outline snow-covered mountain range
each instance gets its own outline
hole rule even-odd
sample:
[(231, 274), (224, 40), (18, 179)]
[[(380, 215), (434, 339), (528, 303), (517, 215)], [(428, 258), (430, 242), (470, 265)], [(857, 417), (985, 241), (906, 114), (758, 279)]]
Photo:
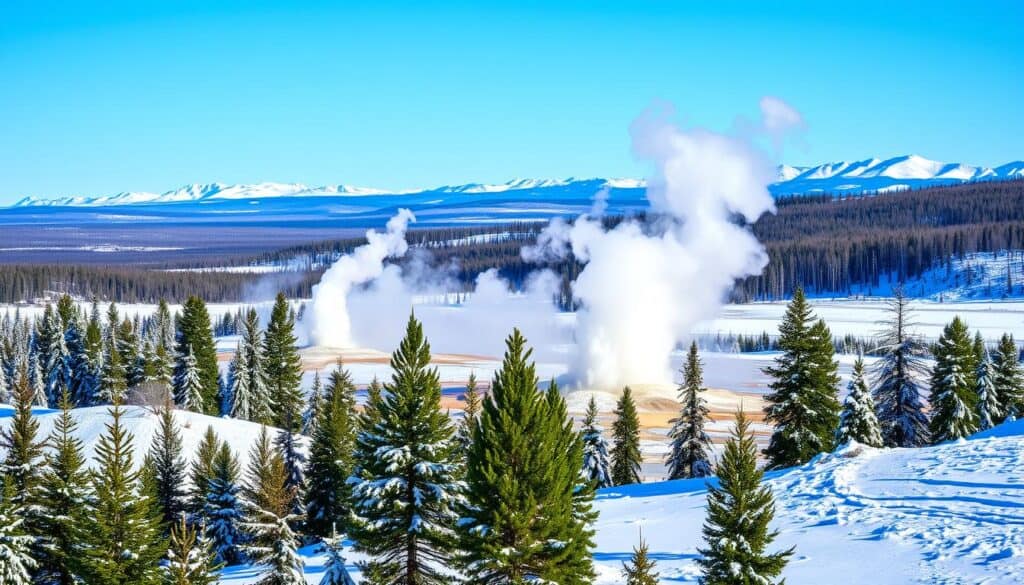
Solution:
[[(157, 204), (249, 199), (391, 195), (405, 195), (426, 193), (477, 194), (550, 191), (577, 196), (590, 196), (596, 184), (618, 190), (637, 190), (645, 187), (643, 179), (569, 179), (517, 179), (501, 184), (472, 183), (423, 189), (389, 190), (353, 186), (340, 184), (314, 187), (299, 183), (265, 183), (230, 185), (219, 183), (188, 185), (165, 193), (129, 192), (95, 197), (77, 196), (51, 198), (25, 197), (14, 203), (12, 207), (106, 207), (140, 204)], [(996, 167), (984, 167), (934, 161), (914, 154), (881, 160), (874, 158), (851, 162), (838, 162), (806, 167), (784, 165), (779, 167), (778, 181), (769, 187), (775, 195), (821, 193), (849, 194), (865, 192), (899, 190), (970, 181), (1024, 178), (1024, 161), (1015, 161)]]

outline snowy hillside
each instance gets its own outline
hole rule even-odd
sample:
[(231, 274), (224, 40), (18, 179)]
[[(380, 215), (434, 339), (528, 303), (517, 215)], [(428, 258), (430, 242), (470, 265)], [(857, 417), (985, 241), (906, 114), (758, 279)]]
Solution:
[[(188, 185), (165, 193), (129, 192), (95, 197), (77, 196), (51, 198), (25, 197), (16, 202), (12, 207), (108, 207), (143, 204), (159, 204), (318, 197), (392, 196), (392, 203), (398, 204), (402, 199), (417, 199), (413, 195), (431, 194), (441, 196), (448, 194), (477, 195), (506, 194), (547, 194), (555, 200), (592, 197), (601, 188), (629, 191), (643, 190), (645, 182), (639, 179), (593, 178), (588, 179), (568, 178), (564, 179), (516, 179), (500, 184), (473, 183), (420, 189), (388, 190), (338, 184), (314, 187), (299, 183), (267, 183), (228, 185), (220, 183)], [(1024, 178), (1024, 162), (1016, 161), (996, 167), (984, 167), (934, 161), (917, 155), (907, 155), (882, 160), (874, 158), (850, 162), (835, 162), (812, 166), (779, 166), (777, 181), (769, 187), (777, 195), (805, 193), (849, 193), (896, 190), (969, 181)]]

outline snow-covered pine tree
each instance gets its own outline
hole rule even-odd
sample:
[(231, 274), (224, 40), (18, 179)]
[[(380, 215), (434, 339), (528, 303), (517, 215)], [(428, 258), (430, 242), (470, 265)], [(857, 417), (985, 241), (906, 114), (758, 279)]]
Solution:
[(328, 384), (324, 391), (311, 437), (310, 453), (306, 476), (307, 480), (306, 503), (306, 529), (309, 534), (327, 538), (336, 527), (347, 531), (351, 490), (347, 481), (353, 472), (353, 453), (356, 431), (355, 386), (348, 371), (339, 363), (337, 368), (331, 373)]
[(317, 422), (322, 404), (323, 394), (323, 386), (318, 369), (314, 374), (314, 378), (312, 386), (302, 418), (302, 434), (306, 436), (312, 436)]
[(126, 384), (128, 388), (136, 387), (145, 381), (144, 362), (140, 359), (141, 353), (140, 337), (137, 332), (133, 321), (125, 317), (119, 327), (117, 338), (117, 348), (125, 368)]
[(764, 552), (778, 534), (768, 528), (774, 516), (774, 498), (769, 488), (761, 483), (763, 472), (757, 468), (757, 446), (749, 430), (749, 424), (742, 411), (737, 411), (734, 429), (715, 470), (720, 483), (708, 487), (707, 517), (702, 530), (706, 547), (698, 550), (702, 557), (697, 561), (702, 570), (699, 582), (704, 585), (766, 584), (775, 583), (793, 553), (793, 549), (775, 553)]
[(246, 516), (243, 525), (249, 541), (241, 548), (251, 561), (261, 569), (260, 585), (305, 585), (302, 559), (298, 552), (299, 540), (290, 526), (302, 520), (300, 516), (291, 513), (291, 507), (296, 495), (294, 490), (286, 486), (287, 478), (283, 457), (273, 449), (266, 428), (262, 428), (260, 436), (252, 448), (244, 491)]
[(682, 381), (678, 389), (679, 401), (681, 405), (679, 416), (672, 421), (673, 425), (669, 432), (671, 448), (666, 460), (669, 469), (668, 480), (704, 477), (712, 474), (710, 459), (711, 449), (711, 442), (703, 427), (710, 413), (700, 393), (704, 392), (701, 361), (699, 357), (697, 345), (694, 340), (691, 345), (682, 370)]
[(239, 340), (234, 354), (228, 367), (227, 380), (227, 390), (225, 394), (229, 402), (225, 409), (222, 405), (222, 410), (226, 410), (229, 416), (243, 420), (253, 420), (253, 398), (250, 388), (248, 370), (245, 365), (245, 353), (243, 349), (243, 341)]
[(658, 578), (659, 574), (655, 571), (656, 562), (649, 557), (649, 550), (646, 542), (641, 537), (639, 547), (634, 547), (632, 556), (629, 563), (623, 563), (623, 575), (625, 578), (625, 585), (658, 585)]
[(192, 350), (191, 346), (187, 346), (185, 355), (180, 361), (177, 378), (175, 382), (175, 402), (184, 409), (196, 412), (202, 412), (205, 404), (203, 385), (195, 354)]
[(246, 539), (243, 530), (245, 518), (244, 508), (239, 496), (239, 464), (229, 445), (225, 442), (220, 443), (211, 462), (211, 473), (207, 480), (203, 516), (206, 528), (205, 532), (217, 563), (230, 565), (239, 563), (244, 559), (242, 549)]
[(639, 421), (636, 408), (631, 389), (626, 385), (616, 407), (615, 411), (616, 418), (612, 425), (613, 445), (611, 452), (611, 477), (614, 485), (625, 485), (641, 482), (640, 474), (642, 461), (639, 445)]
[(186, 477), (186, 464), (183, 458), (181, 433), (174, 416), (174, 406), (169, 393), (165, 393), (164, 403), (158, 411), (159, 423), (150, 448), (149, 457), (153, 465), (156, 504), (160, 510), (163, 524), (168, 529), (186, 512), (187, 506)]
[(930, 401), (932, 410), (930, 425), (930, 432), (933, 443), (939, 443), (966, 437), (978, 430), (977, 410), (974, 371), (977, 357), (966, 326), (959, 317), (955, 317), (944, 329), (933, 349), (935, 364), (932, 372)]
[(990, 352), (983, 348), (982, 360), (977, 364), (975, 378), (976, 406), (979, 430), (986, 430), (991, 428), (1004, 418), (1004, 414), (1001, 395), (999, 395), (995, 385), (996, 373), (995, 366), (991, 359)]
[[(180, 331), (175, 349), (177, 360), (175, 367), (175, 381), (183, 380), (182, 370), (186, 367), (185, 360), (190, 353), (194, 359), (194, 367), (198, 373), (200, 393), (202, 397), (201, 408), (196, 409), (197, 412), (213, 415), (219, 414), (219, 406), (217, 398), (219, 387), (219, 373), (215, 346), (208, 311), (204, 302), (199, 297), (191, 296), (185, 302), (178, 322)], [(175, 385), (176, 397), (183, 396), (180, 386)]]
[(0, 431), (0, 444), (6, 451), (6, 456), (0, 468), (3, 472), (3, 483), (9, 487), (11, 504), (21, 519), (22, 530), (33, 538), (33, 553), (37, 556), (42, 544), (41, 539), (42, 510), (40, 504), (44, 440), (39, 435), (39, 421), (32, 413), (33, 392), (28, 383), (27, 374), (23, 365), (16, 376), (13, 390), (14, 414), (8, 427)]
[(103, 348), (103, 329), (97, 299), (93, 297), (89, 321), (85, 328), (84, 341), (85, 350), (92, 364), (93, 370), (98, 371), (101, 369), (103, 358), (102, 352)]
[(263, 341), (267, 384), (270, 394), (270, 401), (273, 406), (273, 421), (275, 426), (297, 432), (300, 426), (303, 399), (300, 385), (302, 372), (296, 337), (294, 333), (294, 316), (283, 293), (278, 293), (275, 302)]
[(356, 448), (359, 476), (352, 479), (354, 517), (349, 529), (358, 549), (374, 558), (369, 565), (391, 582), (414, 583), (424, 585), (452, 582), (451, 565), (455, 540), (454, 527), (465, 501), (465, 484), (458, 479), (462, 473), (452, 423), (440, 406), (441, 390), (437, 370), (430, 367), (430, 348), (419, 321), (410, 316), (404, 338), (391, 357), (392, 378), (377, 408), (375, 426), (359, 433)]
[(464, 401), (463, 416), (459, 424), (457, 432), (457, 437), (466, 453), (472, 441), (472, 434), (473, 428), (476, 424), (481, 406), (481, 402), (475, 372), (471, 372), (468, 379), (466, 389), (464, 395)]
[(1020, 351), (1012, 335), (1004, 333), (1000, 340), (995, 361), (995, 368), (994, 385), (1004, 404), (1005, 415), (1019, 418), (1024, 412), (1024, 372), (1019, 361)]
[(164, 585), (211, 585), (220, 581), (216, 573), (221, 567), (215, 560), (209, 541), (202, 536), (202, 525), (197, 529), (188, 524), (183, 515), (171, 526), (167, 562), (164, 568), (165, 572)]
[(595, 399), (591, 395), (585, 415), (581, 430), (584, 447), (583, 456), (583, 477), (592, 482), (595, 489), (607, 488), (613, 485), (611, 478), (608, 449), (608, 443), (603, 434), (603, 430), (597, 420), (597, 407)]
[(88, 405), (95, 404), (98, 396), (99, 387), (98, 372), (94, 367), (93, 361), (90, 357), (84, 342), (82, 322), (82, 317), (74, 307), (73, 302), (69, 300), (71, 304), (70, 317), (64, 321), (65, 329), (65, 342), (70, 362), (70, 388), (72, 395), (76, 397), (76, 402), (81, 405)]
[(764, 373), (772, 377), (771, 392), (766, 397), (765, 420), (775, 426), (765, 452), (770, 470), (803, 464), (819, 453), (830, 451), (833, 447), (840, 409), (836, 394), (836, 387), (839, 381), (831, 335), (823, 320), (814, 321), (811, 307), (807, 302), (802, 289), (797, 287), (779, 329), (780, 333), (779, 344), (782, 354), (776, 358), (775, 365), (764, 369)]
[[(302, 518), (305, 514), (305, 506), (304, 501), (306, 485), (305, 468), (307, 456), (300, 450), (297, 440), (297, 435), (290, 431), (296, 425), (290, 424), (290, 416), (284, 428), (279, 429), (275, 438), (275, 444), (282, 457), (285, 469), (285, 487), (291, 495), (291, 500), (289, 506), (289, 513), (294, 516)], [(293, 524), (293, 529), (299, 532), (299, 525)]]
[(318, 585), (355, 585), (355, 584), (348, 572), (343, 554), (343, 538), (332, 532), (333, 535), (323, 538), (323, 546), (324, 550), (327, 554), (327, 559), (325, 563), (324, 574)]
[(898, 287), (888, 307), (890, 320), (882, 323), (884, 329), (876, 338), (877, 350), (881, 356), (874, 367), (874, 384), (872, 390), (885, 447), (910, 447), (923, 446), (929, 442), (929, 423), (924, 404), (920, 396), (923, 379), (927, 376), (927, 368), (922, 357), (926, 351), (921, 341), (912, 331), (915, 326), (907, 298)]
[(74, 585), (78, 582), (75, 568), (80, 547), (75, 528), (82, 521), (90, 499), (89, 475), (85, 467), (82, 443), (76, 436), (77, 424), (71, 414), (72, 405), (66, 388), (60, 402), (61, 411), (56, 420), (47, 445), (49, 450), (45, 455), (45, 464), (39, 490), (39, 532), (44, 538), (39, 557), (40, 572), (37, 576), (40, 582), (58, 585)]
[(46, 392), (45, 377), (40, 361), (40, 357), (34, 343), (29, 353), (28, 362), (28, 369), (29, 383), (32, 389), (34, 405), (43, 407), (48, 406), (48, 397)]
[(94, 503), (79, 526), (78, 537), (82, 543), (81, 562), (81, 576), (86, 583), (118, 583), (138, 585), (159, 585), (162, 580), (159, 562), (168, 548), (161, 532), (160, 519), (148, 496), (140, 491), (139, 471), (134, 470), (133, 455), (133, 436), (125, 430), (122, 421), (124, 411), (118, 401), (109, 408), (110, 420), (96, 447), (96, 466), (93, 478)]
[(853, 366), (851, 377), (847, 390), (847, 395), (844, 400), (837, 434), (836, 443), (840, 445), (853, 441), (873, 447), (882, 447), (881, 431), (876, 413), (874, 401), (869, 390), (865, 379), (864, 364), (862, 356), (858, 356)]
[(49, 404), (58, 404), (64, 389), (71, 389), (71, 358), (65, 341), (63, 325), (57, 312), (48, 304), (45, 309), (42, 323), (40, 329), (40, 344), (43, 349), (41, 353), (45, 355), (47, 359), (44, 363), (44, 371), (46, 378), (46, 388)]
[[(94, 404), (109, 404), (116, 400), (120, 400), (128, 388), (127, 367), (118, 348), (117, 330), (116, 325), (111, 325), (102, 343), (102, 373), (98, 391), (94, 400)], [(111, 304), (112, 311), (115, 305)], [(114, 314), (116, 320), (116, 310)]]
[(506, 340), (506, 352), (482, 407), (467, 460), (468, 505), (459, 524), (463, 567), (471, 583), (512, 583), (539, 582), (572, 585), (590, 583), (593, 579), (590, 552), (593, 534), (589, 525), (594, 518), (589, 505), (594, 491), (581, 477), (583, 458), (582, 438), (569, 425), (563, 400), (552, 385), (546, 395), (539, 392), (535, 366), (525, 339), (517, 329)]
[(213, 462), (219, 448), (219, 441), (212, 427), (208, 426), (197, 448), (195, 456), (190, 465), (189, 477), (192, 489), (189, 501), (189, 509), (192, 516), (192, 523), (197, 524), (203, 522), (210, 480), (213, 476)]
[(14, 486), (5, 478), (0, 478), (0, 583), (7, 585), (30, 585), (32, 581), (32, 571), (38, 566), (32, 554), (32, 549), (36, 540), (34, 536), (24, 533), (24, 515), (14, 501)]

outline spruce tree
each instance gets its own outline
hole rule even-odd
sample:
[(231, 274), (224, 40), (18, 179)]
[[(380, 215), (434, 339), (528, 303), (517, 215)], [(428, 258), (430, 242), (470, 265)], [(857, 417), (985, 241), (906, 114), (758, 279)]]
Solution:
[(213, 462), (219, 448), (219, 441), (212, 426), (208, 426), (198, 447), (195, 456), (190, 465), (189, 477), (192, 488), (189, 507), (192, 514), (194, 523), (200, 523), (204, 515), (210, 481), (213, 476)]
[(168, 393), (165, 393), (165, 400), (158, 412), (159, 423), (148, 454), (153, 466), (152, 470), (154, 475), (156, 504), (161, 513), (162, 521), (167, 529), (173, 526), (177, 519), (185, 513), (187, 506), (186, 479), (186, 464), (183, 458), (181, 432), (175, 420), (173, 404)]
[(302, 368), (297, 346), (297, 339), (294, 333), (294, 316), (283, 293), (278, 293), (264, 339), (264, 352), (267, 383), (270, 393), (270, 400), (274, 407), (274, 421), (275, 426), (297, 432), (301, 422), (302, 403), (301, 382)]
[(108, 404), (123, 396), (127, 389), (127, 368), (117, 347), (117, 333), (112, 326), (103, 343), (103, 365), (100, 383), (100, 390), (96, 402), (100, 404)]
[[(275, 438), (275, 444), (282, 457), (285, 471), (285, 486), (291, 495), (290, 507), (290, 514), (297, 516), (304, 516), (305, 512), (304, 497), (305, 497), (306, 481), (305, 474), (306, 456), (301, 450), (298, 444), (296, 435), (288, 430), (293, 426), (288, 423), (285, 428), (279, 429)], [(299, 525), (293, 524), (293, 528), (299, 530)]]
[(912, 331), (915, 326), (907, 297), (898, 288), (889, 304), (890, 320), (882, 324), (884, 328), (876, 340), (877, 350), (881, 355), (875, 366), (873, 392), (885, 447), (910, 447), (923, 446), (929, 442), (929, 424), (924, 404), (920, 397), (922, 380), (928, 372), (923, 359), (925, 349), (921, 341)]
[(776, 358), (774, 366), (765, 368), (764, 373), (772, 377), (771, 392), (766, 397), (765, 420), (775, 426), (765, 453), (770, 470), (803, 464), (817, 454), (832, 450), (835, 431), (838, 425), (839, 405), (836, 396), (836, 386), (839, 381), (830, 332), (822, 320), (814, 321), (812, 311), (801, 288), (797, 288), (780, 325), (779, 347), (783, 353)]
[(99, 369), (102, 359), (103, 329), (101, 321), (97, 299), (94, 296), (89, 321), (85, 331), (84, 340), (85, 350), (95, 369)]
[(987, 349), (983, 349), (982, 359), (977, 365), (975, 379), (976, 403), (979, 430), (987, 430), (999, 423), (1004, 418), (1003, 401), (995, 386), (996, 374), (995, 366)]
[(22, 373), (18, 375), (13, 394), (14, 400), (14, 414), (9, 425), (0, 432), (0, 444), (6, 451), (6, 456), (0, 468), (3, 472), (3, 476), (12, 489), (12, 503), (26, 518), (28, 525), (26, 529), (34, 532), (34, 526), (38, 511), (37, 506), (41, 477), (44, 442), (39, 436), (39, 423), (32, 413), (33, 393), (23, 369)]
[(179, 366), (178, 375), (175, 381), (175, 402), (183, 408), (190, 411), (202, 413), (205, 406), (204, 388), (196, 357), (191, 346), (188, 346)]
[(217, 572), (222, 566), (215, 561), (209, 541), (202, 536), (202, 528), (197, 529), (189, 525), (182, 516), (171, 528), (167, 563), (165, 567), (164, 585), (210, 585), (219, 582)]
[(95, 369), (85, 347), (80, 314), (73, 308), (70, 316), (64, 323), (65, 330), (64, 335), (68, 355), (70, 374), (69, 387), (78, 405), (87, 405), (98, 404), (101, 397), (98, 376), (100, 372)]
[(590, 507), (593, 491), (580, 474), (583, 462), (583, 439), (573, 430), (566, 414), (564, 403), (553, 384), (547, 394), (539, 392), (535, 366), (525, 340), (517, 329), (506, 340), (506, 350), (501, 367), (495, 375), (489, 394), (484, 400), (467, 460), (468, 506), (460, 523), (462, 563), (470, 583), (506, 583), (545, 582), (572, 585), (590, 583), (594, 578), (590, 555), (593, 533), (589, 525), (595, 519)]
[(219, 444), (211, 464), (211, 474), (206, 483), (205, 499), (203, 513), (206, 537), (209, 539), (216, 563), (230, 565), (241, 563), (244, 559), (241, 547), (246, 543), (243, 528), (245, 517), (243, 505), (239, 497), (240, 490), (239, 479), (239, 464), (229, 445), (225, 442)]
[(311, 436), (313, 435), (322, 405), (323, 397), (323, 386), (318, 369), (314, 374), (314, 379), (308, 399), (306, 408), (303, 413), (302, 420), (302, 427), (301, 431), (304, 436)]
[(641, 482), (640, 474), (641, 470), (642, 458), (639, 447), (639, 422), (635, 402), (633, 401), (631, 389), (627, 386), (623, 389), (623, 393), (617, 403), (615, 411), (616, 418), (612, 426), (613, 444), (611, 455), (611, 476), (613, 484), (617, 486), (637, 483)]
[(48, 440), (49, 451), (45, 455), (45, 464), (39, 490), (39, 534), (44, 536), (39, 559), (40, 573), (36, 576), (41, 582), (59, 585), (74, 585), (78, 582), (76, 569), (78, 565), (79, 541), (75, 528), (83, 522), (90, 496), (89, 475), (85, 467), (82, 443), (76, 436), (77, 424), (71, 414), (71, 404), (70, 397), (65, 388), (60, 403), (61, 409)]
[(354, 478), (353, 491), (354, 518), (350, 530), (358, 549), (372, 557), (371, 566), (390, 581), (422, 585), (451, 582), (450, 570), (455, 540), (454, 527), (464, 501), (464, 483), (456, 479), (462, 475), (452, 423), (440, 407), (441, 389), (437, 370), (430, 367), (430, 348), (419, 322), (410, 315), (404, 339), (391, 358), (392, 378), (377, 408), (376, 424), (358, 435), (356, 456), (359, 460), (359, 478)]
[(233, 417), (270, 425), (275, 419), (274, 411), (276, 407), (273, 403), (268, 384), (263, 333), (260, 332), (257, 314), (254, 309), (249, 309), (243, 322), (242, 335), (231, 367), (229, 384), (232, 403), (230, 412)]
[[(190, 296), (184, 304), (179, 322), (180, 334), (176, 348), (178, 359), (175, 369), (175, 380), (180, 381), (186, 378), (181, 374), (185, 366), (184, 360), (187, 355), (193, 355), (199, 382), (200, 393), (202, 397), (202, 408), (196, 411), (214, 416), (220, 412), (217, 397), (219, 386), (219, 375), (216, 352), (209, 316), (205, 303), (197, 296)], [(176, 385), (176, 396), (180, 397), (188, 395), (180, 386)]]
[(946, 326), (933, 349), (935, 364), (932, 372), (930, 401), (932, 409), (930, 432), (933, 443), (965, 438), (978, 430), (974, 368), (977, 361), (975, 350), (965, 324), (959, 317), (955, 317), (951, 323)]
[(323, 539), (323, 543), (324, 549), (327, 554), (327, 559), (325, 563), (324, 574), (318, 585), (355, 585), (355, 584), (348, 572), (343, 554), (343, 539), (332, 532), (332, 535)]
[(305, 585), (303, 574), (303, 562), (297, 551), (300, 542), (290, 526), (302, 519), (291, 512), (292, 503), (296, 496), (294, 488), (287, 487), (287, 476), (283, 457), (272, 446), (265, 426), (252, 448), (244, 492), (245, 496), (246, 519), (243, 526), (248, 536), (248, 542), (241, 548), (254, 564), (261, 569), (260, 585)]
[(309, 534), (324, 537), (331, 535), (335, 529), (347, 530), (347, 521), (350, 511), (350, 487), (347, 482), (353, 471), (353, 453), (356, 433), (355, 386), (348, 371), (339, 364), (332, 373), (320, 403), (311, 439), (310, 453), (306, 476), (308, 484), (305, 499), (307, 520), (306, 527)]
[(96, 468), (93, 478), (95, 502), (81, 526), (78, 538), (82, 541), (82, 577), (86, 583), (110, 584), (157, 585), (163, 580), (158, 563), (166, 551), (166, 544), (161, 533), (160, 519), (151, 501), (140, 489), (139, 472), (134, 470), (132, 436), (122, 425), (123, 408), (116, 401), (109, 411), (111, 419), (96, 448)]
[(865, 378), (863, 358), (859, 355), (854, 364), (848, 388), (847, 395), (844, 400), (837, 434), (836, 443), (840, 445), (854, 441), (858, 443), (874, 447), (882, 447), (881, 429), (877, 418), (874, 401), (868, 388)]
[(623, 574), (625, 578), (625, 585), (658, 585), (658, 574), (655, 570), (656, 562), (648, 556), (649, 552), (646, 542), (641, 538), (640, 544), (639, 548), (634, 547), (632, 556), (629, 563), (623, 563)]
[(40, 329), (41, 354), (45, 356), (44, 369), (48, 399), (50, 404), (57, 404), (64, 389), (71, 389), (71, 358), (65, 341), (63, 325), (57, 312), (47, 305)]
[(682, 382), (679, 387), (678, 392), (681, 409), (678, 417), (672, 421), (673, 425), (669, 432), (671, 448), (666, 461), (669, 469), (668, 480), (705, 477), (712, 474), (710, 461), (711, 441), (704, 428), (709, 412), (705, 401), (700, 394), (704, 392), (701, 362), (695, 340), (691, 345), (682, 370)]
[(457, 435), (460, 442), (465, 450), (468, 450), (472, 440), (472, 430), (476, 424), (481, 406), (480, 396), (477, 387), (477, 381), (475, 373), (471, 372), (468, 379), (464, 396), (464, 401), (463, 416), (459, 424)]
[(774, 516), (774, 498), (769, 488), (761, 483), (764, 474), (757, 468), (757, 446), (749, 430), (749, 424), (742, 411), (737, 411), (735, 427), (716, 468), (718, 485), (708, 484), (707, 518), (702, 529), (706, 547), (698, 550), (702, 557), (697, 561), (702, 570), (699, 582), (704, 585), (723, 585), (776, 583), (793, 550), (771, 553), (764, 552), (777, 536), (777, 532), (769, 530), (769, 526)]
[(596, 490), (613, 486), (610, 469), (608, 449), (608, 443), (603, 434), (603, 430), (597, 420), (597, 407), (595, 399), (591, 395), (582, 426), (582, 438), (584, 447), (583, 458), (583, 477), (591, 482)]
[(3, 477), (0, 481), (0, 583), (7, 585), (29, 585), (32, 581), (32, 571), (38, 566), (31, 552), (36, 539), (23, 531), (24, 515), (14, 501), (14, 485)]
[(1019, 418), (1024, 412), (1024, 372), (1019, 361), (1020, 351), (1012, 335), (1004, 333), (999, 342), (995, 364), (994, 386), (1004, 405), (1004, 415)]

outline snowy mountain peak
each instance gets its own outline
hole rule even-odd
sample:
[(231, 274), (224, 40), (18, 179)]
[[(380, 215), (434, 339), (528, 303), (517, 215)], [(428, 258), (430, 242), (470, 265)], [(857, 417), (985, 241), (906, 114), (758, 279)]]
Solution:
[[(124, 192), (113, 195), (93, 197), (75, 196), (55, 198), (25, 197), (14, 203), (12, 207), (100, 207), (124, 205), (292, 197), (394, 195), (424, 193), (473, 194), (483, 195), (509, 192), (555, 190), (589, 196), (602, 188), (625, 189), (644, 189), (646, 184), (645, 180), (626, 178), (570, 178), (561, 179), (538, 179), (520, 178), (497, 184), (472, 183), (444, 186), (430, 189), (388, 190), (339, 184), (311, 187), (301, 183), (279, 183), (269, 182), (231, 185), (222, 183), (192, 184), (160, 194), (144, 192)], [(841, 161), (812, 166), (780, 165), (777, 170), (777, 182), (769, 187), (775, 195), (824, 193), (884, 192), (969, 181), (1024, 178), (1024, 161), (1015, 161), (993, 168), (935, 161), (915, 154), (884, 159), (870, 158), (858, 161)]]

